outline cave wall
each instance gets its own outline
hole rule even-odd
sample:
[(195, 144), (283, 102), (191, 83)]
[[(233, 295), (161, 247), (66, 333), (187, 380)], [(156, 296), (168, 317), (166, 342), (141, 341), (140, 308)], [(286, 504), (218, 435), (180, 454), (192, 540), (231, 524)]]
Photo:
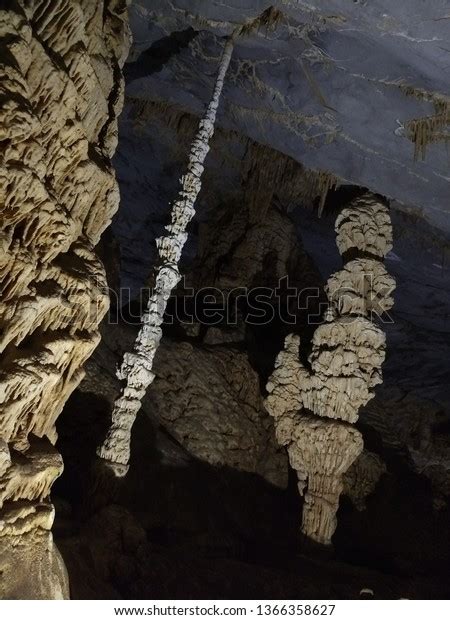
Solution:
[(49, 498), (52, 483), (62, 470), (62, 459), (53, 446), (56, 440), (55, 422), (67, 399), (83, 377), (82, 366), (99, 342), (98, 324), (107, 310), (109, 301), (104, 267), (93, 250), (119, 205), (119, 193), (111, 160), (117, 145), (117, 118), (123, 103), (123, 81), (121, 71), (130, 44), (126, 3), (118, 0), (92, 0), (22, 1), (8, 0), (0, 12), (1, 59), (0, 138), (2, 149), (0, 169), (0, 327), (0, 572), (2, 576), (0, 598), (62, 598), (68, 595), (64, 566), (53, 544), (51, 532), (54, 510)]

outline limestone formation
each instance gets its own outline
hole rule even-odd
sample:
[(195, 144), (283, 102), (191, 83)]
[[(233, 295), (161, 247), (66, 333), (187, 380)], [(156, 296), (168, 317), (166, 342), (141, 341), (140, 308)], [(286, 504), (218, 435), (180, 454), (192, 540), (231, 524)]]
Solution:
[(225, 78), (230, 62), (234, 46), (234, 34), (226, 42), (222, 56), (212, 98), (208, 106), (204, 117), (200, 122), (198, 132), (191, 147), (187, 173), (181, 179), (182, 188), (171, 210), (171, 222), (166, 228), (167, 234), (157, 240), (160, 263), (156, 276), (155, 285), (142, 318), (143, 325), (138, 335), (132, 352), (125, 354), (118, 376), (125, 383), (121, 393), (113, 408), (111, 426), (103, 443), (98, 449), (98, 455), (109, 465), (116, 476), (121, 477), (127, 473), (130, 454), (131, 429), (147, 389), (153, 381), (154, 377), (152, 370), (153, 362), (162, 334), (161, 328), (167, 303), (172, 291), (180, 280), (179, 263), (188, 235), (185, 228), (195, 215), (195, 202), (200, 191), (205, 159), (209, 151), (209, 143), (214, 131), (216, 117)]
[(370, 255), (383, 259), (392, 248), (392, 229), (389, 212), (377, 196), (367, 192), (341, 211), (336, 220), (335, 228), (337, 236), (336, 241), (339, 251), (342, 256), (351, 251), (355, 251), (362, 255)]
[(300, 494), (305, 493), (302, 530), (306, 536), (321, 544), (330, 544), (336, 525), (336, 514), (340, 495), (343, 489), (343, 476), (361, 453), (363, 448), (362, 436), (351, 424), (357, 421), (360, 409), (374, 397), (373, 388), (382, 381), (381, 368), (385, 358), (385, 334), (368, 318), (374, 312), (378, 315), (392, 306), (393, 280), (379, 263), (392, 246), (392, 230), (387, 208), (374, 195), (366, 194), (352, 202), (338, 217), (336, 223), (337, 245), (346, 262), (342, 270), (331, 276), (326, 287), (329, 303), (325, 322), (317, 328), (314, 334), (307, 368), (299, 359), (300, 338), (292, 333), (286, 338), (284, 350), (278, 355), (273, 372), (267, 385), (266, 407), (275, 420), (277, 441), (287, 447), (291, 465), (298, 473)]
[(356, 508), (361, 511), (365, 509), (366, 505), (366, 500), (374, 491), (381, 477), (387, 470), (386, 465), (378, 455), (367, 450), (363, 450), (359, 456), (348, 470), (343, 477), (343, 493), (349, 497)]
[(433, 115), (410, 120), (405, 123), (406, 136), (414, 143), (414, 161), (420, 160), (424, 161), (426, 157), (427, 147), (431, 144), (440, 142), (449, 143), (449, 137), (448, 128), (450, 124), (450, 102), (448, 98), (440, 97), (434, 101), (435, 112)]
[(437, 501), (450, 496), (450, 439), (447, 431), (450, 419), (450, 412), (438, 402), (422, 396), (423, 392), (422, 384), (418, 384), (417, 390), (406, 390), (398, 388), (382, 388), (379, 398), (371, 401), (364, 411), (364, 422), (377, 432), (381, 440), (384, 451), (394, 455), (398, 460), (404, 460), (413, 471), (427, 478), (430, 482)]
[(83, 377), (82, 366), (99, 341), (98, 325), (109, 305), (104, 268), (92, 250), (118, 207), (119, 193), (110, 159), (117, 144), (117, 116), (122, 106), (123, 84), (121, 69), (127, 53), (129, 40), (126, 3), (112, 0), (102, 2), (65, 0), (55, 2), (13, 0), (0, 10), (1, 59), (0, 64), (0, 138), (2, 145), (0, 160), (0, 353), (0, 572), (2, 576), (0, 597), (27, 598), (63, 598), (69, 596), (64, 566), (52, 540), (53, 507), (48, 500), (52, 483), (62, 470), (61, 458), (51, 444), (56, 441), (55, 421), (68, 397)]
[[(234, 206), (227, 212), (219, 211), (218, 217), (210, 224), (201, 227), (200, 238), (199, 259), (193, 274), (187, 281), (196, 289), (207, 287), (216, 287), (225, 292), (242, 287), (269, 286), (276, 287), (280, 280), (288, 274), (290, 264), (302, 269), (302, 273), (297, 273), (292, 269), (291, 287), (298, 285), (294, 278), (301, 280), (301, 287), (308, 285), (308, 275), (311, 283), (316, 282), (317, 276), (303, 249), (299, 244), (298, 237), (294, 224), (286, 214), (270, 206), (270, 199), (269, 204), (258, 202), (259, 211), (252, 212), (251, 204)], [(221, 220), (229, 220), (225, 226)]]
[(2, 511), (2, 533), (0, 541), (0, 569), (2, 576), (0, 583), (0, 599), (28, 600), (33, 599), (69, 599), (69, 586), (66, 568), (57, 548), (54, 544), (51, 531), (54, 517), (54, 509), (50, 503), (40, 503), (35, 502), (11, 502), (11, 506), (5, 506)]
[[(228, 113), (224, 125), (278, 151), (284, 152), (311, 169), (328, 171), (351, 185), (371, 188), (404, 204), (423, 209), (428, 221), (448, 232), (448, 154), (449, 128), (448, 45), (442, 44), (448, 37), (448, 3), (444, 0), (429, 2), (418, 0), (387, 3), (382, 0), (338, 0), (331, 2), (292, 0), (267, 1), (233, 0), (158, 1), (154, 7), (152, 0), (138, 0), (133, 25), (138, 35), (132, 61), (134, 78), (129, 91), (136, 97), (164, 101), (181, 108), (188, 114), (199, 114), (202, 92), (211, 87), (217, 55), (218, 40), (231, 30), (237, 19), (250, 19), (262, 7), (270, 5), (284, 13), (275, 34), (263, 28), (235, 51), (235, 63), (229, 77)], [(164, 70), (147, 75), (147, 49), (163, 32), (177, 34), (189, 28), (196, 34), (182, 54), (175, 54), (164, 63)], [(420, 159), (423, 145), (428, 144), (426, 165), (412, 161), (414, 147), (409, 140), (414, 141)]]
[(358, 258), (345, 264), (341, 270), (331, 275), (325, 288), (326, 293), (331, 304), (340, 315), (371, 316), (380, 316), (391, 309), (394, 303), (391, 294), (395, 288), (395, 281), (387, 272), (383, 264), (375, 260), (364, 258)]
[(340, 316), (333, 321), (319, 326), (313, 335), (312, 351), (309, 357), (312, 372), (302, 386), (302, 405), (319, 416), (336, 418), (352, 423), (357, 421), (359, 408), (370, 400), (373, 396), (372, 388), (382, 382), (380, 369), (385, 357), (385, 335), (378, 327), (364, 317)]
[[(163, 430), (155, 435), (175, 446), (176, 459), (188, 459), (195, 458), (214, 466), (229, 467), (240, 471), (257, 474), (279, 488), (287, 485), (287, 456), (276, 442), (272, 420), (263, 406), (258, 375), (252, 368), (245, 353), (227, 345), (205, 346), (199, 343), (172, 340), (166, 337), (161, 342), (154, 363), (155, 379), (150, 390), (143, 399), (142, 414)], [(106, 325), (102, 332), (102, 341), (86, 365), (86, 375), (77, 390), (103, 398), (112, 406), (120, 387), (119, 380), (110, 372), (121, 358), (122, 352), (132, 346), (136, 331), (125, 326)], [(162, 448), (166, 458), (171, 458), (166, 448)]]
[[(218, 208), (211, 222), (200, 227), (198, 257), (191, 272), (185, 278), (188, 293), (190, 288), (197, 292), (206, 289), (222, 308), (227, 308), (227, 316), (222, 320), (219, 314), (217, 324), (208, 327), (203, 340), (204, 344), (214, 344), (249, 341), (252, 337), (251, 330), (261, 317), (254, 303), (255, 297), (246, 297), (246, 291), (260, 292), (265, 304), (270, 304), (274, 317), (279, 317), (291, 322), (306, 323), (306, 314), (315, 312), (319, 302), (317, 285), (322, 279), (313, 262), (300, 242), (294, 223), (273, 197), (269, 182), (265, 186), (267, 193), (263, 201), (258, 203), (261, 212), (257, 213), (246, 190), (243, 204), (232, 202), (224, 208)], [(289, 294), (287, 288), (303, 292), (299, 300)], [(191, 324), (183, 323), (184, 332), (195, 335)], [(178, 289), (179, 295), (184, 295), (185, 289)], [(285, 328), (281, 323), (280, 330)]]
[(3, 473), (0, 483), (0, 510), (8, 502), (13, 502), (36, 499), (43, 500), (48, 497), (53, 482), (62, 472), (62, 459), (54, 447), (46, 440), (34, 441), (23, 455), (14, 451), (12, 455), (7, 453), (7, 444), (2, 440), (4, 448), (4, 460), (2, 466)]
[(361, 452), (363, 448), (362, 436), (353, 426), (330, 419), (319, 419), (312, 416), (300, 414), (296, 422), (292, 442), (288, 447), (289, 458), (292, 466), (297, 472), (299, 479), (299, 489), (302, 494), (306, 487), (303, 512), (302, 531), (311, 539), (320, 544), (329, 544), (337, 524), (336, 515), (339, 503), (339, 497), (343, 489), (343, 475)]
[(152, 398), (149, 404), (150, 412), (189, 453), (213, 465), (225, 465), (239, 470), (258, 474), (276, 486), (285, 487), (287, 483), (287, 460), (276, 443), (271, 420), (264, 409), (260, 389), (258, 375), (251, 367), (246, 354), (225, 346), (201, 347), (194, 346), (190, 343), (173, 343), (166, 341), (158, 353), (155, 363), (156, 378), (152, 388)]

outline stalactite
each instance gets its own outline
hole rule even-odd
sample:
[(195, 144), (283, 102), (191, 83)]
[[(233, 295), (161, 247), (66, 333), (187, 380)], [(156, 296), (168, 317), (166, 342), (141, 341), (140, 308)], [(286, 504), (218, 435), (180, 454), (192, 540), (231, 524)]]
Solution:
[(320, 196), (320, 200), (318, 210), (318, 216), (321, 217), (329, 191), (336, 188), (340, 185), (340, 180), (334, 175), (328, 172), (324, 171), (316, 171), (313, 180), (313, 190)]
[(278, 9), (273, 6), (270, 6), (265, 10), (256, 18), (252, 19), (247, 23), (242, 26), (239, 30), (239, 35), (246, 36), (262, 28), (265, 28), (266, 32), (276, 29), (284, 17), (283, 13)]
[(446, 143), (450, 141), (450, 135), (447, 130), (450, 125), (450, 102), (446, 101), (435, 102), (435, 114), (431, 116), (411, 120), (405, 123), (406, 135), (414, 144), (415, 148), (414, 153), (414, 161), (420, 160), (424, 161), (426, 156), (427, 146), (433, 143), (442, 142)]
[[(241, 161), (229, 156), (226, 150), (222, 148), (223, 165), (240, 167), (235, 173), (240, 173), (245, 194), (245, 202), (251, 206), (254, 220), (260, 221), (262, 205), (269, 205), (275, 194), (286, 206), (300, 203), (309, 208), (315, 208), (318, 202), (319, 217), (322, 213), (329, 191), (339, 187), (342, 182), (340, 178), (325, 170), (315, 170), (306, 168), (296, 160), (263, 144), (254, 141), (233, 130), (219, 128), (214, 133), (219, 135), (218, 150), (225, 140), (241, 143), (245, 148), (245, 155)], [(146, 122), (156, 118), (175, 131), (181, 144), (177, 149), (177, 155), (184, 156), (185, 150), (184, 142), (190, 141), (198, 124), (198, 119), (181, 108), (165, 102), (144, 100), (128, 96), (127, 101), (130, 105), (129, 117), (136, 127), (145, 126)]]
[(243, 175), (245, 186), (245, 201), (249, 206), (254, 219), (258, 221), (263, 215), (260, 209), (269, 207), (275, 194), (282, 200), (287, 203), (300, 201), (304, 204), (313, 206), (315, 201), (319, 200), (319, 218), (323, 211), (328, 192), (340, 185), (340, 179), (326, 171), (306, 169), (293, 159), (266, 146), (249, 142), (246, 159), (244, 163)]
[(154, 357), (162, 335), (161, 327), (167, 303), (172, 291), (180, 280), (180, 274), (178, 265), (187, 236), (186, 227), (195, 214), (195, 203), (201, 187), (201, 181), (205, 159), (209, 151), (209, 142), (214, 132), (216, 116), (226, 75), (231, 59), (236, 33), (226, 42), (220, 64), (212, 98), (200, 123), (198, 132), (191, 147), (187, 174), (181, 178), (182, 187), (178, 197), (171, 208), (171, 223), (166, 227), (167, 235), (157, 240), (160, 263), (156, 276), (155, 286), (142, 319), (143, 324), (136, 339), (133, 351), (125, 354), (118, 376), (125, 384), (112, 412), (112, 423), (104, 442), (98, 449), (98, 454), (111, 468), (118, 478), (126, 474), (130, 457), (131, 429), (140, 407), (143, 396), (154, 379), (152, 369)]
[(300, 494), (306, 491), (302, 525), (302, 532), (309, 538), (321, 544), (330, 544), (336, 525), (336, 516), (344, 475), (363, 449), (362, 435), (351, 425), (358, 420), (359, 410), (374, 396), (373, 388), (381, 382), (381, 367), (385, 357), (385, 334), (369, 319), (374, 311), (379, 314), (391, 308), (393, 303), (391, 296), (395, 282), (386, 272), (381, 262), (392, 246), (392, 230), (388, 210), (377, 197), (368, 193), (352, 202), (336, 219), (337, 244), (345, 263), (343, 269), (330, 277), (325, 288), (330, 302), (325, 322), (314, 333), (308, 369), (299, 360), (300, 338), (292, 334), (286, 338), (284, 350), (277, 357), (274, 371), (268, 381), (266, 407), (274, 418), (277, 440), (287, 448), (292, 467), (297, 471)]

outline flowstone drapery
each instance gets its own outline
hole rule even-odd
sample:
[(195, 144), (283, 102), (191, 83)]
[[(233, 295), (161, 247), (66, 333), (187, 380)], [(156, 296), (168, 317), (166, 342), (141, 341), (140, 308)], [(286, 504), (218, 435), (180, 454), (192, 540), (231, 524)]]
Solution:
[(52, 444), (56, 441), (55, 421), (72, 391), (83, 377), (82, 366), (99, 341), (98, 324), (109, 307), (104, 267), (92, 250), (119, 205), (118, 188), (110, 161), (117, 143), (117, 116), (121, 109), (123, 89), (121, 71), (129, 47), (126, 3), (116, 0), (83, 0), (30, 1), (10, 0), (0, 9), (0, 142), (0, 324), (0, 598), (61, 598), (69, 596), (64, 565), (53, 543), (51, 531), (54, 509), (48, 498), (53, 481), (62, 473), (62, 459)]
[(382, 382), (381, 367), (385, 357), (385, 334), (372, 320), (393, 306), (391, 295), (395, 287), (394, 279), (387, 274), (381, 261), (392, 247), (392, 229), (388, 209), (376, 196), (367, 193), (355, 200), (341, 212), (336, 221), (337, 244), (345, 263), (343, 269), (331, 276), (326, 286), (329, 304), (325, 322), (314, 333), (308, 369), (299, 360), (300, 338), (292, 333), (286, 338), (284, 350), (277, 357), (274, 371), (267, 384), (266, 407), (275, 420), (276, 435), (279, 442), (287, 447), (291, 464), (298, 474), (300, 494), (305, 494), (302, 527), (302, 532), (309, 538), (321, 544), (329, 544), (336, 527), (336, 514), (343, 485), (343, 476), (362, 451), (363, 441), (360, 432), (351, 425), (358, 420), (359, 410), (374, 396), (373, 387)]

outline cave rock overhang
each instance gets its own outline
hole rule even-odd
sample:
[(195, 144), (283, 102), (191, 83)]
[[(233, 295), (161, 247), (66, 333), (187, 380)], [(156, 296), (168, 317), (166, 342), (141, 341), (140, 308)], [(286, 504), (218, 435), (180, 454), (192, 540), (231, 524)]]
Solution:
[[(328, 171), (348, 182), (367, 187), (405, 204), (417, 207), (432, 224), (450, 233), (450, 172), (446, 147), (448, 138), (450, 49), (446, 49), (450, 20), (447, 0), (426, 3), (415, 0), (394, 3), (389, 0), (355, 1), (340, 0), (302, 3), (273, 0), (272, 5), (283, 13), (276, 29), (263, 28), (238, 40), (218, 120), (218, 127), (231, 129), (293, 157), (309, 168)], [(168, 102), (200, 117), (211, 92), (224, 36), (230, 34), (237, 24), (249, 21), (268, 8), (268, 2), (261, 0), (228, 0), (219, 4), (208, 0), (172, 0), (133, 0), (130, 9), (130, 20), (135, 40), (126, 71), (128, 75), (127, 94), (132, 97)], [(431, 118), (431, 130), (425, 138), (427, 149), (414, 159), (414, 128), (409, 121)]]

